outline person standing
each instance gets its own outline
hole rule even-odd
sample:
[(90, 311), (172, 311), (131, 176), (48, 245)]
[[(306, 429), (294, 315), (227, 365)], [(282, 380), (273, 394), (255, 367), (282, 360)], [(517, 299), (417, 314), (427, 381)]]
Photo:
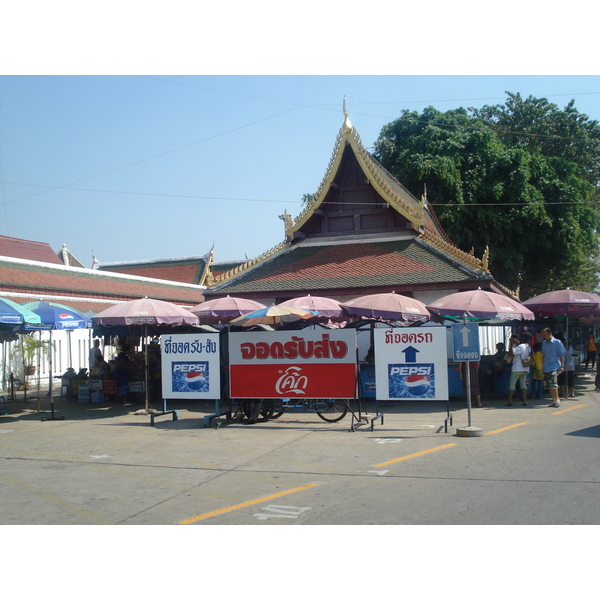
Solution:
[(585, 368), (587, 369), (591, 359), (592, 365), (592, 370), (594, 369), (596, 362), (596, 356), (597, 352), (596, 341), (593, 333), (588, 333), (586, 340), (586, 346), (587, 350)]
[(92, 347), (89, 352), (89, 365), (90, 373), (92, 368), (99, 366), (98, 362), (103, 356), (99, 346), (100, 346), (100, 339), (95, 339)]
[(566, 343), (562, 335), (555, 336), (562, 342), (566, 350), (564, 365), (564, 371), (558, 376), (559, 392), (560, 396), (566, 400), (568, 397), (575, 398), (574, 388), (575, 374), (574, 351), (572, 345)]
[(523, 360), (528, 358), (531, 353), (531, 348), (529, 344), (530, 338), (529, 334), (523, 332), (521, 341), (515, 336), (510, 337), (510, 351), (513, 356), (509, 387), (507, 406), (512, 406), (512, 400), (518, 381), (521, 392), (523, 406), (527, 406), (526, 395), (527, 397), (527, 376), (530, 368), (523, 365)]
[(129, 390), (128, 386), (131, 373), (133, 369), (132, 363), (128, 355), (131, 349), (131, 347), (127, 344), (123, 344), (120, 352), (117, 357), (114, 371), (117, 387), (117, 392), (118, 402), (122, 403), (126, 401), (128, 396)]
[(532, 396), (534, 399), (538, 399), (542, 398), (544, 386), (543, 361), (544, 357), (541, 351), (541, 346), (538, 342), (533, 348), (533, 352), (534, 362), (532, 370)]
[(548, 382), (548, 386), (553, 403), (548, 406), (553, 407), (560, 406), (559, 394), (557, 377), (564, 369), (564, 360), (566, 352), (564, 346), (558, 339), (554, 337), (550, 328), (545, 328), (542, 332), (543, 339), (542, 346), (542, 352), (544, 356), (543, 367), (544, 379)]

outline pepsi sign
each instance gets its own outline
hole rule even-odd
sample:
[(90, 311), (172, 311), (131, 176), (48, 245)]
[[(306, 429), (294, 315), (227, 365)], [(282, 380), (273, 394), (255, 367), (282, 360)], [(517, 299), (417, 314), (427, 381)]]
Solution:
[(434, 364), (429, 363), (427, 364), (392, 364), (388, 365), (389, 372), (388, 376), (389, 394), (389, 399), (426, 399), (435, 398), (435, 371)]
[(210, 388), (209, 367), (208, 362), (188, 362), (179, 361), (171, 363), (172, 373), (171, 372), (172, 392), (208, 392)]
[(219, 334), (195, 334), (171, 334), (161, 336), (161, 361), (162, 389), (163, 399), (219, 399), (221, 395), (220, 378), (220, 361)]
[(418, 401), (448, 400), (448, 373), (447, 332), (445, 327), (402, 327), (386, 329), (382, 327), (374, 329), (373, 334), (375, 354), (375, 376), (376, 400)]

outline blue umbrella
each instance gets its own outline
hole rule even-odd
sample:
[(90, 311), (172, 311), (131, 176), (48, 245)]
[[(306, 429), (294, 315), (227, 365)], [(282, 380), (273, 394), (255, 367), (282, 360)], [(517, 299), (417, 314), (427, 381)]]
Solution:
[(93, 326), (91, 318), (77, 310), (65, 305), (43, 301), (25, 303), (24, 307), (39, 316), (40, 320), (39, 324), (25, 324), (24, 328), (28, 330), (62, 330), (89, 329)]
[(23, 306), (18, 304), (15, 302), (5, 298), (0, 298), (0, 323), (8, 325), (20, 325), (24, 323), (40, 323), (41, 319), (40, 316)]
[[(68, 306), (60, 304), (43, 301), (38, 301), (25, 304), (24, 307), (39, 316), (41, 322), (37, 324), (31, 323), (25, 323), (22, 327), (26, 330), (50, 330), (50, 344), (52, 347), (52, 330), (65, 330), (68, 332), (75, 329), (92, 329), (92, 321), (90, 317)], [(54, 406), (52, 390), (53, 377), (52, 362), (52, 351), (50, 351), (49, 365), (50, 393), (52, 413), (51, 419), (54, 420)], [(69, 367), (71, 363), (70, 356), (70, 337), (69, 340)]]

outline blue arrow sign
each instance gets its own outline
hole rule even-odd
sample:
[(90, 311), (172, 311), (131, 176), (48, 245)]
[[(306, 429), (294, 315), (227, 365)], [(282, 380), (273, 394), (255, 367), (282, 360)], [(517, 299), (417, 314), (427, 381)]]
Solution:
[(477, 323), (461, 323), (452, 325), (452, 332), (454, 351), (454, 359), (456, 362), (475, 361), (480, 361), (479, 342), (479, 329)]
[(405, 362), (408, 363), (415, 363), (416, 361), (416, 357), (418, 352), (420, 351), (415, 348), (411, 346), (410, 346), (401, 351), (405, 354)]
[(464, 326), (460, 329), (460, 333), (462, 333), (462, 345), (465, 347), (469, 347), (469, 335), (470, 331), (468, 327)]

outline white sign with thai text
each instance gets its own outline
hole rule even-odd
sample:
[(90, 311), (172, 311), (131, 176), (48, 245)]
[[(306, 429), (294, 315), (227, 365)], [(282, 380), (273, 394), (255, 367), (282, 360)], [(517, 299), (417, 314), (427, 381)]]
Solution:
[(220, 399), (220, 369), (219, 334), (163, 334), (161, 338), (162, 384), (163, 397), (175, 399)]
[(446, 337), (446, 330), (443, 326), (438, 328), (430, 327), (407, 327), (405, 328), (374, 328), (376, 400), (448, 400), (448, 383)]

